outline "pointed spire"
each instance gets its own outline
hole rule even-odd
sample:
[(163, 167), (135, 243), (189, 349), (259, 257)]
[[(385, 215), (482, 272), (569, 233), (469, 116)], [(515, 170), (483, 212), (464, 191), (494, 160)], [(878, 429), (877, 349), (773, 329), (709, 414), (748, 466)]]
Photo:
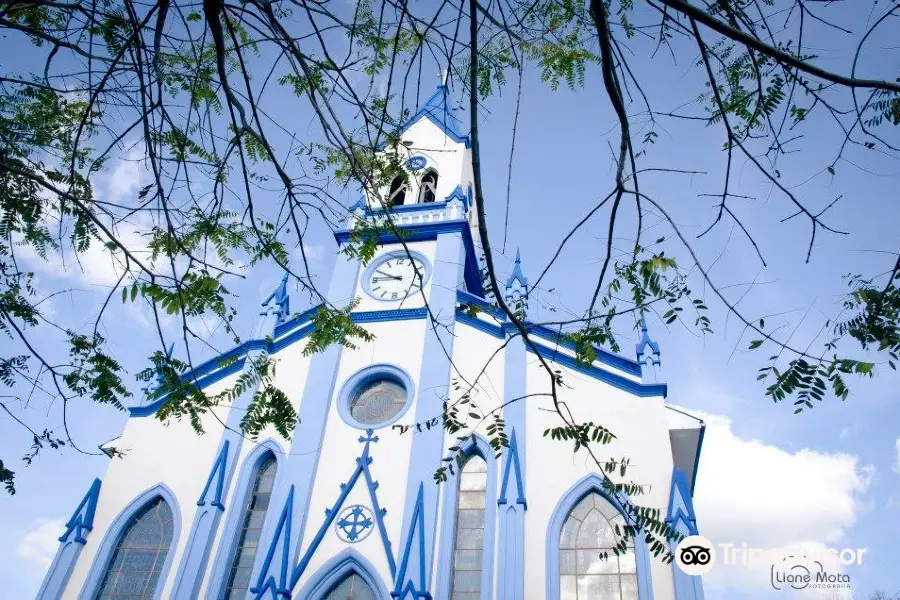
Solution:
[(521, 286), (527, 290), (528, 282), (522, 271), (520, 253), (519, 249), (517, 247), (515, 262), (513, 270), (506, 282), (506, 287), (508, 291), (517, 280)]
[[(653, 366), (658, 366), (661, 364), (660, 359), (660, 352), (658, 344), (650, 339), (645, 319), (642, 315), (641, 322), (641, 336), (636, 346), (636, 360), (643, 365), (649, 363)], [(649, 346), (650, 352), (646, 352)]]

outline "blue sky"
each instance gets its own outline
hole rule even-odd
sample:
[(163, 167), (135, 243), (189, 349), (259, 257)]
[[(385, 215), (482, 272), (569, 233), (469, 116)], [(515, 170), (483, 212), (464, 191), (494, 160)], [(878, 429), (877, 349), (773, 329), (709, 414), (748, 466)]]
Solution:
[[(669, 384), (669, 402), (703, 413), (709, 424), (695, 495), (700, 531), (712, 539), (768, 547), (804, 542), (870, 549), (862, 567), (848, 571), (860, 598), (873, 589), (900, 591), (892, 545), (900, 535), (900, 421), (897, 405), (900, 376), (883, 366), (873, 380), (853, 380), (848, 401), (830, 400), (798, 416), (789, 404), (776, 405), (766, 398), (755, 374), (771, 351), (747, 352), (750, 339), (707, 291), (714, 334), (703, 337), (679, 323), (666, 328), (657, 318), (650, 321), (651, 333), (663, 350), (660, 379)], [(733, 171), (734, 192), (755, 198), (733, 202), (736, 211), (752, 231), (769, 264), (764, 270), (741, 234), (726, 220), (701, 241), (694, 238), (715, 217), (715, 199), (698, 195), (719, 191), (724, 165), (722, 129), (690, 121), (663, 121), (655, 128), (659, 136), (641, 165), (704, 171), (696, 175), (645, 174), (640, 186), (669, 210), (715, 280), (749, 317), (760, 318), (803, 346), (818, 333), (825, 318), (837, 316), (843, 285), (838, 275), (848, 272), (878, 273), (889, 268), (896, 245), (900, 214), (895, 204), (899, 165), (875, 153), (852, 150), (836, 167), (836, 178), (826, 172), (838, 144), (833, 123), (813, 117), (796, 149), (779, 164), (785, 182), (814, 207), (823, 207), (840, 194), (845, 198), (827, 213), (831, 223), (853, 232), (848, 237), (820, 233), (809, 265), (804, 262), (810, 227), (799, 219), (778, 223), (792, 211), (788, 201), (740, 160)], [(526, 76), (513, 167), (508, 244), (498, 263), (507, 271), (519, 247), (526, 273), (533, 281), (550, 259), (561, 236), (611, 189), (614, 167), (610, 144), (616, 145), (616, 124), (596, 72), (590, 72), (585, 92), (550, 91), (533, 72)], [(17, 473), (18, 495), (0, 497), (0, 530), (7, 532), (0, 547), (0, 575), (10, 598), (28, 597), (36, 591), (65, 522), (93, 479), (103, 474), (108, 458), (46, 451), (29, 467), (14, 463), (30, 440), (5, 424), (0, 453)], [(532, 300), (533, 317), (550, 319), (583, 308), (604, 254), (608, 211), (602, 210), (569, 245)], [(501, 95), (485, 102), (481, 133), (486, 210), (492, 241), (501, 252), (515, 81)], [(109, 263), (99, 254), (87, 258), (84, 272), (72, 263), (34, 264), (39, 280), (50, 288), (71, 287), (74, 291), (51, 300), (56, 318), (82, 328), (111, 283)], [(656, 110), (702, 114), (696, 99), (702, 80), (691, 64), (696, 55), (684, 46), (678, 65), (664, 52), (651, 61), (639, 52), (633, 64)], [(158, 345), (148, 314), (138, 305), (114, 306), (105, 330), (111, 345), (132, 374), (144, 366), (148, 348)], [(125, 423), (124, 413), (86, 403), (71, 408), (71, 434), (87, 450), (117, 435)], [(772, 595), (767, 573), (716, 571), (705, 579), (709, 598), (762, 598)], [(278, 282), (277, 272), (261, 267), (230, 288), (240, 299), (239, 331), (249, 337), (259, 303)], [(100, 193), (112, 197), (136, 193), (146, 176), (136, 162), (140, 154), (127, 154), (94, 181)], [(317, 282), (326, 286), (336, 246), (322, 227), (308, 233), (306, 249), (313, 258)], [(810, 40), (823, 39), (822, 65), (846, 71), (848, 41), (828, 37), (811, 25)], [(667, 225), (653, 214), (645, 216), (645, 241), (665, 236), (664, 249), (685, 265), (688, 259)], [(59, 411), (38, 397), (21, 413), (33, 421), (59, 426)], [(616, 230), (615, 248), (627, 251), (635, 237), (630, 205)], [(288, 99), (276, 97), (274, 108), (300, 131), (307, 130), (309, 115), (297, 115)], [(624, 353), (631, 355), (635, 335), (621, 322)], [(846, 10), (845, 22), (860, 26), (870, 17)], [(292, 295), (292, 310), (304, 309), (307, 300), (296, 290)], [(636, 140), (648, 130), (645, 117), (636, 117)], [(887, 53), (888, 41), (876, 35), (870, 47)], [(218, 332), (210, 332), (220, 350), (228, 349)], [(424, 74), (422, 100), (432, 90)], [(695, 292), (703, 289), (699, 278), (692, 278)], [(874, 68), (863, 61), (860, 75)]]

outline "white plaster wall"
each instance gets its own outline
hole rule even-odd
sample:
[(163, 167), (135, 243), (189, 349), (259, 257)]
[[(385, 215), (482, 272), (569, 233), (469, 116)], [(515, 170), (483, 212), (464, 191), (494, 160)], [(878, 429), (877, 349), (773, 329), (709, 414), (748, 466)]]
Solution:
[[(140, 494), (159, 483), (164, 483), (176, 497), (179, 506), (171, 508), (180, 514), (180, 527), (170, 549), (175, 555), (163, 586), (163, 599), (170, 595), (177, 570), (197, 507), (196, 503), (208, 476), (220, 438), (221, 426), (215, 415), (208, 414), (201, 419), (205, 434), (197, 436), (187, 420), (173, 421), (166, 425), (153, 417), (130, 418), (116, 447), (126, 453), (125, 458), (111, 458), (107, 472), (102, 478), (102, 485), (97, 504), (93, 529), (87, 537), (87, 542), (78, 560), (63, 596), (64, 599), (75, 599), (80, 594), (101, 543), (109, 531), (109, 526), (122, 510)], [(208, 392), (215, 393), (235, 384), (236, 374), (210, 387)], [(215, 410), (218, 418), (224, 420), (228, 410), (223, 407)]]
[[(663, 509), (667, 507), (672, 468), (672, 461), (663, 398), (641, 398), (552, 362), (553, 369), (559, 369), (566, 384), (574, 389), (558, 385), (558, 398), (567, 404), (576, 422), (593, 422), (605, 426), (617, 436), (617, 440), (606, 446), (594, 446), (599, 461), (626, 456), (631, 460), (624, 480), (649, 486), (644, 495), (633, 499), (638, 504)], [(525, 540), (537, 540), (525, 546), (526, 597), (536, 599), (545, 597), (546, 536), (549, 522), (560, 498), (585, 475), (598, 470), (584, 450), (574, 455), (572, 443), (543, 438), (544, 430), (563, 425), (549, 397), (529, 397), (527, 423), (527, 464), (526, 473), (528, 508), (525, 518)], [(534, 354), (527, 352), (526, 389), (528, 394), (550, 392), (549, 378)], [(651, 559), (655, 600), (670, 600), (674, 595), (670, 565)]]
[[(427, 281), (424, 287), (424, 295), (426, 300), (423, 300), (423, 294), (415, 292), (406, 298), (401, 300), (389, 301), (373, 298), (366, 293), (363, 286), (363, 277), (366, 267), (360, 267), (359, 273), (354, 291), (354, 298), (360, 298), (360, 303), (354, 311), (374, 311), (419, 308), (425, 306), (425, 302), (430, 296), (431, 280)], [(421, 253), (427, 258), (433, 269), (436, 246), (436, 241), (432, 240), (406, 243), (409, 250)], [(391, 244), (379, 247), (373, 259), (369, 264), (376, 261), (385, 254), (395, 251), (404, 251), (403, 245), (398, 244)], [(346, 299), (347, 303), (353, 299)]]
[[(348, 481), (356, 466), (355, 459), (362, 453), (363, 445), (358, 440), (364, 432), (345, 423), (338, 412), (337, 403), (343, 384), (358, 371), (374, 363), (389, 362), (405, 370), (414, 382), (417, 396), (423, 393), (418, 384), (422, 358), (421, 352), (427, 324), (426, 320), (366, 323), (366, 328), (377, 336), (373, 342), (360, 344), (356, 350), (343, 349), (326, 426), (321, 457), (309, 507), (309, 512), (301, 546), (301, 557), (306, 551), (325, 519), (325, 509), (333, 506), (340, 493), (340, 484)], [(375, 431), (380, 440), (370, 446), (372, 477), (380, 483), (377, 492), (380, 505), (388, 510), (384, 521), (396, 560), (401, 532), (412, 434), (408, 432), (404, 434), (387, 427)], [(296, 589), (301, 589), (326, 561), (348, 546), (336, 536), (332, 525), (306, 569)], [(365, 541), (351, 545), (372, 562), (386, 586), (390, 588), (392, 582), (388, 565), (378, 532), (374, 530)], [(358, 503), (372, 507), (362, 478), (344, 505)], [(396, 424), (413, 424), (415, 419), (416, 405), (415, 400)]]

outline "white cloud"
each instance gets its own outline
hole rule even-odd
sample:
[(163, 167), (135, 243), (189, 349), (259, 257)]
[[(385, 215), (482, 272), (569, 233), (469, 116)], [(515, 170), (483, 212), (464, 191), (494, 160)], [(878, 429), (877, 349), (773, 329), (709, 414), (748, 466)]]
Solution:
[(60, 519), (38, 519), (24, 532), (16, 547), (17, 556), (26, 559), (42, 570), (46, 570), (50, 565), (59, 545), (58, 537), (65, 531), (65, 522)]
[[(843, 547), (840, 542), (864, 507), (860, 496), (869, 488), (874, 468), (860, 465), (858, 457), (843, 453), (826, 453), (806, 449), (790, 452), (758, 440), (742, 439), (733, 433), (731, 420), (720, 415), (698, 414), (707, 424), (694, 501), (700, 533), (716, 544), (730, 543), (738, 547), (745, 543), (749, 548), (772, 549), (802, 546), (806, 548)], [(727, 590), (753, 591), (755, 597), (766, 597), (766, 591), (775, 593), (770, 581), (770, 565), (761, 565), (754, 569), (743, 566), (723, 567), (717, 559), (717, 567), (704, 577), (704, 584), (727, 597)], [(835, 571), (837, 564), (826, 565), (826, 570)]]
[(893, 469), (896, 473), (900, 474), (900, 437), (898, 437), (895, 443), (895, 453)]

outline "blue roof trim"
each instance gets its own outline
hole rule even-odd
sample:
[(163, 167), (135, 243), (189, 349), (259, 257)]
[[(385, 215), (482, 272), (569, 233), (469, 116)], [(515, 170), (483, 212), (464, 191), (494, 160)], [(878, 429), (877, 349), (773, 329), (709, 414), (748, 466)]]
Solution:
[[(641, 377), (641, 369), (640, 364), (626, 357), (612, 353), (602, 347), (594, 346), (597, 358), (600, 362), (618, 369), (635, 376)], [(528, 331), (566, 348), (574, 350), (576, 345), (564, 336), (566, 335), (543, 326), (527, 323)], [(508, 324), (506, 328), (512, 328)]]
[(471, 206), (471, 201), (470, 197), (465, 194), (462, 189), (460, 185), (457, 185), (455, 189), (447, 196), (442, 204), (446, 205), (446, 204), (455, 199), (462, 202), (467, 212)]
[[(440, 85), (432, 95), (416, 113), (399, 128), (399, 134), (401, 135), (422, 118), (426, 118), (443, 131), (446, 136), (455, 142), (464, 144), (467, 149), (471, 147), (470, 137), (460, 132), (461, 123), (455, 116), (448, 105), (448, 88), (444, 85)], [(386, 142), (382, 142), (377, 149), (381, 150), (386, 146)]]
[[(302, 313), (295, 318), (277, 327), (275, 332), (278, 336), (287, 331), (291, 332), (273, 341), (266, 339), (258, 339), (250, 340), (214, 358), (206, 361), (183, 376), (193, 380), (196, 386), (202, 389), (244, 369), (247, 352), (264, 350), (272, 354), (276, 353), (309, 335), (314, 328), (314, 324), (308, 320), (323, 306), (319, 305)], [(353, 321), (358, 323), (423, 319), (427, 317), (427, 308), (421, 308), (355, 312), (351, 314)], [(127, 408), (131, 417), (144, 417), (153, 415), (168, 399), (164, 397), (146, 405)], [(222, 362), (233, 361), (223, 368)], [(305, 322), (303, 326), (296, 326)]]
[(456, 312), (456, 319), (460, 322), (489, 334), (499, 339), (504, 339), (505, 335), (502, 327), (490, 323), (476, 317), (468, 316), (464, 311), (458, 310)]
[[(666, 397), (668, 387), (664, 384), (644, 384), (633, 381), (621, 376), (590, 365), (579, 364), (573, 357), (540, 344), (535, 344), (541, 352), (547, 359), (561, 364), (625, 391), (641, 397), (655, 397), (659, 396)], [(527, 350), (534, 353), (531, 346), (527, 344)]]
[[(444, 233), (460, 233), (463, 239), (466, 256), (464, 276), (467, 290), (472, 293), (483, 296), (484, 292), (469, 224), (466, 219), (457, 219), (425, 224), (418, 224), (411, 226), (397, 226), (407, 234), (402, 238), (405, 243), (438, 239), (438, 235)], [(340, 229), (333, 233), (336, 242), (341, 245), (351, 240), (351, 229)], [(400, 238), (391, 232), (379, 232), (379, 244), (388, 244), (400, 242)]]
[(457, 290), (457, 302), (463, 304), (467, 304), (476, 306), (485, 312), (502, 321), (506, 321), (506, 315), (497, 307), (488, 302), (486, 299), (479, 297), (462, 290)]
[[(412, 213), (420, 211), (432, 210), (445, 208), (447, 201), (440, 202), (418, 203), (400, 205), (390, 207), (390, 213)], [(373, 208), (366, 208), (367, 215), (381, 215), (389, 210), (384, 207), (377, 207)]]

